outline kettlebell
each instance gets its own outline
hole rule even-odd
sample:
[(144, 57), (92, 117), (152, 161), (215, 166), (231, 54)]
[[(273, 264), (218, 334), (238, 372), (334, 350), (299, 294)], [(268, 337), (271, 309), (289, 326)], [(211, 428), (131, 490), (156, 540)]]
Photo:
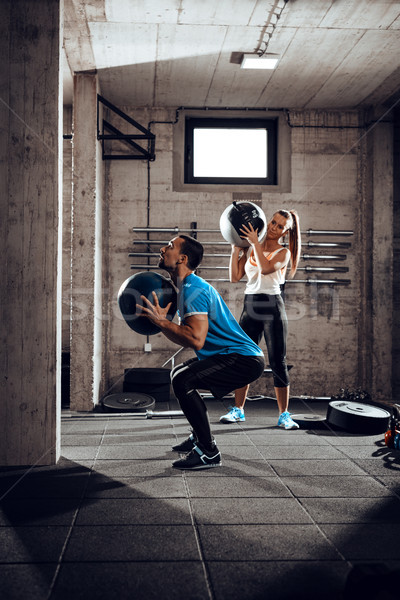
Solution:
[(400, 405), (395, 404), (392, 409), (392, 415), (390, 421), (390, 429), (386, 431), (384, 440), (387, 447), (391, 448), (400, 449)]

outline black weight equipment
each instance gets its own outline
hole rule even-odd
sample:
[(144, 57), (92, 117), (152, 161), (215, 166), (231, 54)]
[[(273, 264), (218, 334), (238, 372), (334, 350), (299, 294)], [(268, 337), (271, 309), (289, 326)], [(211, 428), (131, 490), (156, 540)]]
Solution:
[(312, 413), (300, 413), (298, 414), (292, 414), (291, 416), (294, 421), (299, 425), (302, 430), (304, 428), (309, 429), (319, 429), (326, 428), (327, 424), (326, 421), (326, 417), (318, 414)]
[(248, 201), (235, 202), (235, 201), (225, 209), (220, 218), (220, 230), (224, 239), (231, 244), (244, 248), (249, 247), (249, 243), (241, 237), (243, 234), (240, 230), (244, 224), (247, 228), (251, 224), (254, 230), (258, 230), (258, 237), (259, 241), (264, 237), (267, 227), (267, 221), (263, 210), (257, 205)]
[(160, 328), (136, 310), (137, 305), (143, 306), (142, 295), (154, 304), (153, 291), (156, 293), (159, 304), (164, 309), (170, 301), (172, 303), (168, 313), (168, 319), (173, 319), (177, 309), (177, 295), (173, 284), (170, 279), (158, 273), (148, 271), (136, 273), (130, 277), (122, 284), (118, 293), (118, 303), (122, 316), (130, 328), (137, 333), (144, 335), (152, 335), (160, 332)]
[(133, 368), (125, 369), (124, 373), (123, 392), (138, 392), (147, 394), (151, 396), (158, 402), (169, 401), (170, 397), (170, 391), (171, 383), (170, 378), (171, 370), (164, 368), (142, 368)]
[(118, 393), (107, 396), (102, 400), (102, 406), (104, 411), (123, 413), (126, 412), (141, 413), (148, 414), (146, 413), (155, 407), (155, 399), (149, 395), (141, 393), (126, 393)]
[(329, 403), (327, 411), (327, 423), (334, 427), (355, 433), (376, 434), (386, 432), (390, 419), (390, 414), (387, 410), (371, 405), (346, 401), (336, 400)]
[(392, 413), (389, 424), (390, 425), (389, 429), (385, 432), (385, 444), (390, 448), (394, 448), (399, 449), (400, 423), (400, 405), (395, 403), (392, 409)]

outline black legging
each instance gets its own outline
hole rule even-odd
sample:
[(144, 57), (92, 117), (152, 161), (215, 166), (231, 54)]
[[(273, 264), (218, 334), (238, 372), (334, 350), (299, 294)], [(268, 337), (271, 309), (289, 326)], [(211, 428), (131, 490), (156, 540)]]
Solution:
[(196, 375), (191, 372), (188, 366), (185, 363), (176, 367), (171, 373), (172, 387), (182, 409), (198, 439), (207, 451), (212, 448), (213, 439), (211, 433), (207, 409), (205, 403), (197, 390), (198, 382)]
[(177, 399), (198, 440), (206, 450), (212, 449), (213, 442), (206, 404), (197, 390), (201, 389), (210, 390), (215, 397), (222, 397), (225, 393), (241, 387), (259, 378), (263, 372), (265, 364), (264, 356), (231, 354), (216, 355), (200, 360), (196, 358), (187, 361), (175, 367), (171, 373), (172, 388)]
[(263, 333), (268, 352), (269, 363), (273, 373), (274, 387), (288, 387), (290, 382), (286, 361), (287, 317), (283, 300), (280, 294), (276, 295), (256, 294), (246, 294), (244, 301), (244, 308), (239, 322), (242, 328), (246, 333), (255, 343), (260, 344)]

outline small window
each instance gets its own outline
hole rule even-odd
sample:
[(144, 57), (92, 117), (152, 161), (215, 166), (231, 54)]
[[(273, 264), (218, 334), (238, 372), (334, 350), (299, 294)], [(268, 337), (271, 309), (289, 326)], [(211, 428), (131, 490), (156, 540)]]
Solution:
[(277, 134), (276, 119), (244, 119), (193, 118), (187, 117), (185, 121), (185, 183), (208, 184), (244, 184), (277, 185)]

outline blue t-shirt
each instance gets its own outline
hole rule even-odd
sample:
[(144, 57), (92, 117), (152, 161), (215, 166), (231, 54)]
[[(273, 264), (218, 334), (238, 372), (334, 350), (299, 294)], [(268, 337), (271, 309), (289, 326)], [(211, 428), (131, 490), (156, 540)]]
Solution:
[(208, 318), (208, 331), (203, 348), (195, 352), (200, 360), (216, 354), (229, 354), (236, 353), (248, 356), (263, 356), (262, 350), (247, 335), (240, 326), (218, 292), (208, 283), (203, 279), (194, 274), (190, 274), (183, 281), (179, 297), (178, 313), (183, 323), (187, 317), (198, 314), (206, 314)]

